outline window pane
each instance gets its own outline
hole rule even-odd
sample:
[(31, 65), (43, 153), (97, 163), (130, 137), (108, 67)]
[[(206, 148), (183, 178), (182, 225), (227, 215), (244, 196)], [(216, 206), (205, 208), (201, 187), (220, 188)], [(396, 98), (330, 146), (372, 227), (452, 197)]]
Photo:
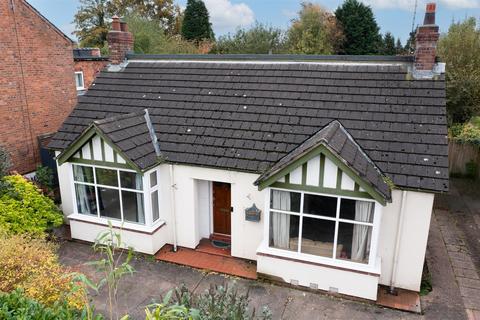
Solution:
[(301, 252), (304, 253), (333, 258), (333, 247), (335, 228), (335, 222), (327, 220), (303, 217)]
[(337, 258), (357, 262), (368, 264), (371, 242), (372, 226), (368, 226), (348, 223), (340, 223), (339, 226), (338, 235)]
[(309, 194), (304, 194), (304, 208), (303, 212), (305, 213), (330, 217), (336, 217), (337, 198), (333, 197), (322, 196)]
[(95, 168), (97, 183), (97, 184), (113, 186), (118, 187), (118, 184), (117, 171), (115, 170), (100, 168)]
[(150, 187), (153, 187), (157, 185), (157, 172), (155, 171), (151, 173), (150, 174)]
[(301, 194), (299, 193), (285, 191), (277, 190), (271, 190), (271, 195), (270, 208), (285, 211), (300, 212), (300, 200)]
[(352, 220), (372, 223), (374, 214), (374, 202), (356, 200), (346, 199), (342, 199), (340, 209), (340, 218)]
[(299, 216), (286, 214), (283, 213), (271, 212), (270, 217), (269, 242), (269, 246), (281, 249), (296, 251), (298, 250), (299, 222)]
[(153, 191), (155, 192), (151, 193), (151, 202), (152, 208), (153, 222), (154, 222), (159, 219), (159, 210), (158, 195), (158, 191)]
[(142, 177), (141, 175), (134, 172), (130, 172), (120, 171), (120, 181), (122, 188), (127, 188), (132, 189), (143, 190)]
[(77, 73), (75, 74), (76, 76), (76, 85), (77, 87), (81, 87), (85, 86), (83, 84), (83, 74), (81, 73)]
[(95, 192), (95, 187), (86, 185), (75, 184), (75, 188), (77, 207), (77, 212), (81, 214), (88, 214), (97, 215), (96, 197)]
[(98, 192), (100, 212), (100, 216), (118, 219), (121, 219), (120, 205), (119, 194), (118, 190), (106, 188), (98, 187)]
[(85, 166), (73, 165), (73, 169), (74, 179), (76, 181), (83, 182), (94, 183), (93, 173), (93, 169), (94, 168)]
[(143, 194), (141, 193), (125, 191), (122, 191), (123, 216), (125, 221), (133, 222), (138, 223), (145, 224), (144, 208), (143, 199)]

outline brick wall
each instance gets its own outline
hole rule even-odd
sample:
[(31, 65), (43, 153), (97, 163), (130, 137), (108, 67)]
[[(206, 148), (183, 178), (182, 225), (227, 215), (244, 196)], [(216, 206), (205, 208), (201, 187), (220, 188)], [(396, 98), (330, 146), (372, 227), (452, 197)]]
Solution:
[[(37, 139), (39, 135), (55, 132), (71, 111), (76, 103), (76, 90), (74, 78), (73, 49), (72, 43), (41, 17), (27, 4), (22, 0), (1, 0), (0, 5), (0, 46), (2, 54), (2, 60), (0, 64), (0, 108), (1, 112), (0, 123), (0, 144), (6, 147), (10, 154), (14, 165), (12, 169), (24, 173), (34, 170), (40, 159)], [(13, 2), (14, 10), (10, 7)]]
[(78, 60), (80, 61), (75, 61), (74, 66), (75, 72), (82, 71), (84, 79), (84, 84), (85, 88), (90, 87), (96, 76), (109, 62), (108, 60)]

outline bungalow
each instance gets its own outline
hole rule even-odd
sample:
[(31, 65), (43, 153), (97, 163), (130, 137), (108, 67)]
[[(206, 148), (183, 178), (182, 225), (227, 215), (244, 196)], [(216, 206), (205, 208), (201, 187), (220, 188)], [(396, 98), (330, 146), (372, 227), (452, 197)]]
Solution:
[[(166, 244), (194, 249), (204, 237), (230, 239), (232, 256), (256, 261), (257, 273), (290, 283), (375, 300), (379, 284), (419, 291), (433, 203), (435, 193), (448, 191), (448, 184), (444, 65), (435, 61), (435, 49), (439, 34), (435, 21), (435, 5), (429, 4), (424, 24), (417, 29), (416, 56), (389, 57), (355, 56), (235, 55), (128, 55), (99, 75), (52, 140), (50, 147), (56, 150), (63, 210), (69, 221), (73, 238), (92, 242), (110, 219), (115, 227), (122, 227), (124, 240), (140, 252), (154, 254)], [(131, 36), (117, 27), (113, 39), (130, 41), (116, 47), (115, 55), (124, 54), (131, 48)]]

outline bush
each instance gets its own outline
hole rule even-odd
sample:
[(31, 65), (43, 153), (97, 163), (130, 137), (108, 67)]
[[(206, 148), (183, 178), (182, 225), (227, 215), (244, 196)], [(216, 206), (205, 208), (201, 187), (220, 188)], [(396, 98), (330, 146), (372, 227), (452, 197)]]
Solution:
[(43, 166), (37, 166), (37, 170), (36, 171), (34, 180), (39, 186), (41, 188), (47, 192), (49, 192), (52, 190), (54, 181), (53, 172), (51, 168)]
[(10, 184), (15, 196), (10, 193), (5, 193), (0, 195), (0, 227), (9, 233), (15, 234), (24, 233), (28, 233), (34, 235), (43, 235), (44, 232), (54, 227), (60, 226), (63, 222), (63, 216), (51, 199), (43, 195), (36, 186), (19, 175), (5, 176), (2, 180)]
[(27, 320), (34, 320), (40, 319), (44, 320), (73, 319), (82, 319), (80, 312), (72, 309), (65, 305), (59, 304), (53, 307), (48, 307), (30, 298), (26, 297), (23, 291), (18, 289), (9, 293), (0, 293), (0, 319), (9, 320), (14, 320), (18, 319)]
[(72, 276), (69, 270), (61, 266), (58, 261), (55, 245), (43, 239), (35, 238), (23, 235), (8, 235), (4, 234), (0, 236), (0, 291), (7, 292), (20, 288), (24, 290), (25, 295), (30, 298), (34, 299), (47, 306), (51, 307), (61, 302), (65, 302), (69, 306), (76, 309), (83, 309), (85, 298), (80, 291), (72, 292)]
[(268, 308), (264, 308), (259, 316), (255, 316), (255, 310), (249, 312), (249, 304), (250, 300), (248, 294), (239, 294), (236, 287), (221, 286), (212, 285), (209, 290), (197, 296), (193, 294), (184, 286), (177, 288), (173, 291), (169, 292), (163, 300), (162, 304), (158, 304), (154, 306), (153, 310), (147, 309), (147, 320), (157, 320), (170, 319), (165, 315), (175, 315), (177, 319), (204, 319), (211, 320), (222, 319), (235, 320), (262, 319), (264, 320), (271, 319), (271, 313)]

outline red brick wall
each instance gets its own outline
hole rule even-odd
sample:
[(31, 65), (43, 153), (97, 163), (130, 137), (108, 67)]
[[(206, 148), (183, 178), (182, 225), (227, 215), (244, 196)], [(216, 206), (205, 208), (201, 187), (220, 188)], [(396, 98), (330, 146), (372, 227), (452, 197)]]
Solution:
[(416, 35), (415, 54), (415, 68), (418, 70), (432, 70), (435, 64), (437, 43), (439, 38), (439, 27), (434, 25), (430, 26), (422, 26), (418, 27)]
[[(13, 169), (21, 173), (32, 171), (40, 161), (37, 139), (39, 135), (55, 132), (71, 111), (76, 103), (76, 90), (74, 78), (72, 43), (64, 37), (22, 0), (0, 0), (0, 51), (2, 55), (0, 66), (0, 108), (1, 112), (0, 123), (0, 144), (7, 148), (14, 164)], [(14, 11), (9, 7), (12, 1), (14, 5)]]
[(75, 61), (74, 66), (75, 72), (82, 71), (83, 73), (84, 80), (84, 84), (85, 88), (86, 88), (90, 87), (96, 76), (109, 62), (110, 61), (102, 60), (84, 60), (82, 61)]

